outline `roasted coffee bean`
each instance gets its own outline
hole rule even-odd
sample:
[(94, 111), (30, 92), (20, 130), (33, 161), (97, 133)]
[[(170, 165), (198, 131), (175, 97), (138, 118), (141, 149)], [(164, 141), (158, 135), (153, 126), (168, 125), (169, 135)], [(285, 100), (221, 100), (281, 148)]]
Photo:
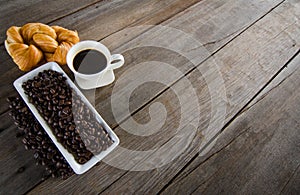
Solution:
[(63, 100), (59, 100), (59, 101), (58, 105), (61, 106), (65, 104), (65, 101)]
[(42, 140), (42, 137), (40, 136), (36, 136), (36, 140), (39, 142), (43, 141)]
[[(22, 133), (23, 138), (22, 141), (26, 150), (34, 148), (34, 159), (36, 160), (36, 164), (43, 164), (48, 172), (52, 174), (56, 177), (60, 177), (65, 179), (74, 174), (73, 171), (62, 156), (51, 140), (30, 112), (23, 112), (25, 109), (28, 110), (27, 106), (24, 103), (20, 98), (16, 97), (17, 98), (9, 98), (9, 100), (11, 111), (10, 113), (14, 120), (20, 125), (25, 124), (23, 129), (18, 126)], [(64, 164), (66, 168), (61, 169), (62, 164)], [(56, 158), (53, 157), (54, 154), (59, 156)], [(52, 157), (52, 159), (47, 159), (47, 157), (50, 158)], [(22, 109), (22, 112), (18, 111)], [(18, 104), (18, 109), (16, 108)]]
[(58, 100), (57, 99), (53, 99), (52, 102), (54, 105), (58, 104)]
[(64, 95), (59, 95), (59, 98), (62, 99), (66, 99), (66, 96)]
[(66, 102), (65, 100), (65, 105), (71, 105), (72, 103), (72, 101), (68, 100)]
[(63, 134), (61, 133), (59, 133), (55, 135), (59, 138), (63, 137)]
[(88, 139), (84, 139), (84, 143), (86, 147), (89, 147), (91, 145), (91, 141)]
[(51, 88), (53, 89), (50, 89), (50, 93), (53, 94), (57, 93), (56, 92), (55, 89)]
[(78, 161), (80, 164), (83, 164), (87, 162), (88, 161), (84, 158), (79, 158)]
[(53, 118), (51, 116), (48, 120), (48, 124), (52, 125), (53, 123)]
[(24, 145), (27, 145), (28, 143), (27, 139), (25, 138), (23, 138), (22, 141)]
[[(35, 77), (25, 82), (22, 86), (31, 102), (34, 104), (41, 115), (47, 121), (49, 126), (59, 142), (71, 153), (72, 153), (77, 162), (81, 164), (86, 162), (95, 154), (97, 154), (106, 149), (113, 143), (110, 137), (97, 120), (92, 112), (76, 93), (75, 91), (71, 89), (62, 74), (52, 70), (47, 70), (40, 73)], [(45, 149), (43, 144), (40, 148)], [(105, 147), (101, 145), (105, 143)], [(84, 157), (84, 159), (78, 157)]]
[(59, 168), (63, 165), (59, 162), (57, 162), (56, 165), (57, 168)]
[(67, 106), (63, 108), (62, 113), (66, 115), (70, 114), (71, 112), (71, 111), (70, 107)]

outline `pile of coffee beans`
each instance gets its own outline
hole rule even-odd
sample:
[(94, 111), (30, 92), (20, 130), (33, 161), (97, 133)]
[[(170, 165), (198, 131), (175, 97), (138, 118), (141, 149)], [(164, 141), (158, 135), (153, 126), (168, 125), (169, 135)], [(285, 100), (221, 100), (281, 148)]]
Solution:
[(106, 149), (113, 144), (113, 141), (108, 134), (95, 117), (92, 111), (86, 105), (78, 94), (70, 87), (62, 73), (52, 70), (45, 70), (33, 78), (23, 83), (22, 86), (29, 100), (37, 109), (40, 114), (48, 124), (57, 139), (74, 157), (79, 164), (83, 164), (92, 158), (92, 156), (97, 154)]
[(70, 166), (58, 150), (52, 141), (38, 122), (20, 97), (12, 97), (8, 98), (10, 110), (10, 114), (18, 128), (16, 135), (19, 138), (21, 138), (26, 150), (34, 150), (34, 157), (37, 165), (38, 164), (45, 166), (48, 173), (54, 177), (61, 177), (62, 179), (66, 179), (74, 173)]

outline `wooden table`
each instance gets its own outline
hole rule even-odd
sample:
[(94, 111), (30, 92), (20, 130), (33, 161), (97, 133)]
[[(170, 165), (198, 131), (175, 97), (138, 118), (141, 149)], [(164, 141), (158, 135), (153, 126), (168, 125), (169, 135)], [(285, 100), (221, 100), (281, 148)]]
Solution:
[[(260, 194), (300, 194), (300, 188), (300, 54), (300, 0), (227, 0), (163, 0), (136, 0), (120, 1), (81, 0), (33, 1), (15, 0), (1, 3), (0, 10), (1, 19), (0, 28), (1, 67), (0, 132), (0, 157), (1, 165), (0, 194), (54, 194), (119, 194), (123, 193), (152, 194), (158, 193), (167, 194), (215, 194), (219, 193)], [(20, 26), (33, 21), (54, 25), (58, 25), (78, 31), (81, 40), (97, 40), (104, 44), (114, 53), (123, 53), (126, 63), (122, 68), (115, 70), (116, 80), (113, 84), (94, 90), (84, 91), (95, 107), (120, 138), (121, 146), (103, 161), (83, 175), (74, 175), (66, 180), (55, 178), (41, 179), (45, 173), (44, 167), (35, 165), (32, 152), (25, 150), (20, 139), (15, 137), (16, 128), (10, 116), (6, 98), (17, 94), (12, 85), (13, 81), (23, 74), (16, 66), (6, 52), (3, 43), (6, 37), (5, 32), (12, 25)]]

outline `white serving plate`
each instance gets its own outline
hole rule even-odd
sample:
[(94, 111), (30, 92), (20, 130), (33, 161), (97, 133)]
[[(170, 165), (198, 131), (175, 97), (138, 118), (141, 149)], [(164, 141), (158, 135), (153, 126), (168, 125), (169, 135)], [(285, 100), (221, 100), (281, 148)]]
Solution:
[[(82, 93), (71, 80), (58, 64), (54, 62), (49, 62), (31, 71), (14, 81), (14, 86), (29, 108), (46, 132), (67, 161), (76, 174), (81, 174), (87, 171), (111, 152), (119, 143), (119, 139), (117, 136), (107, 124), (99, 114)], [(38, 73), (49, 69), (54, 70), (63, 74), (67, 78), (67, 82), (70, 86), (81, 98), (91, 110), (95, 115), (95, 116), (99, 122), (107, 132), (110, 136), (114, 143), (106, 150), (98, 154), (93, 156), (89, 161), (84, 164), (79, 164), (75, 159), (72, 154), (67, 151), (57, 140), (47, 123), (38, 112), (38, 111), (33, 104), (29, 103), (27, 95), (24, 93), (24, 89), (22, 88), (22, 84), (28, 80), (31, 79), (38, 74)]]

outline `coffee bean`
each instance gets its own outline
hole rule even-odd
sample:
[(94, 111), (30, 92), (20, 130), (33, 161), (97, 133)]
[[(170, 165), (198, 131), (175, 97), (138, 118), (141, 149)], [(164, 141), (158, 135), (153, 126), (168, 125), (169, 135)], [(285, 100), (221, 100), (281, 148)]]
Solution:
[(52, 125), (53, 123), (53, 118), (51, 116), (48, 120), (48, 124)]
[(72, 103), (72, 101), (68, 100), (69, 101), (65, 101), (65, 105), (71, 105)]
[(62, 99), (66, 99), (66, 96), (62, 94), (63, 95), (59, 95), (59, 98)]
[(40, 136), (36, 136), (36, 140), (39, 142), (43, 141), (42, 140), (42, 137)]
[(81, 164), (83, 164), (87, 162), (88, 161), (84, 158), (79, 158), (78, 162)]
[(91, 141), (88, 139), (84, 139), (85, 146), (87, 147), (91, 145)]
[(66, 115), (68, 115), (72, 112), (71, 111), (70, 107), (67, 106), (63, 108), (62, 113)]
[(57, 99), (53, 99), (52, 102), (52, 104), (56, 105), (57, 103), (58, 105), (58, 100)]
[(59, 100), (59, 101), (58, 105), (61, 106), (65, 104), (65, 101), (63, 100)]
[[(104, 150), (102, 148), (108, 148), (113, 142), (109, 136), (105, 136), (106, 141), (104, 142), (99, 141), (102, 135), (107, 135), (107, 133), (98, 122), (94, 115), (81, 99), (81, 98), (75, 91), (70, 88), (62, 74), (52, 70), (48, 70), (41, 72), (35, 77), (21, 84), (27, 95), (30, 102), (34, 104), (41, 115), (47, 121), (49, 126), (59, 142), (69, 151), (71, 151), (74, 157), (80, 164), (85, 163), (92, 158), (93, 154), (97, 154)], [(51, 146), (47, 143), (53, 144), (51, 140), (50, 141), (45, 142), (45, 136), (49, 139), (49, 138), (39, 125), (39, 130), (32, 135), (31, 129), (27, 131), (33, 136), (38, 134), (44, 136), (36, 137), (35, 142), (39, 142), (37, 145), (26, 141), (25, 147), (34, 148), (41, 151), (44, 155), (37, 157), (40, 159), (39, 163), (43, 162), (47, 164), (47, 158), (52, 157), (51, 163), (55, 163), (48, 167), (54, 173), (65, 177), (69, 175), (67, 171), (62, 171), (61, 167), (67, 168), (70, 168), (65, 160), (58, 151), (56, 147), (46, 150)], [(29, 123), (25, 119), (22, 124), (18, 123), (17, 124), (20, 128), (24, 128)], [(17, 109), (22, 113), (29, 113), (25, 110), (18, 107)], [(16, 108), (17, 105), (13, 106), (16, 103), (12, 103), (10, 108)], [(60, 167), (59, 169), (50, 168), (51, 167)], [(51, 156), (54, 154), (60, 154), (59, 158), (57, 155)], [(63, 165), (58, 166), (59, 162)], [(102, 146), (101, 144), (106, 144), (106, 146)], [(15, 116), (17, 114), (11, 114)]]
[(62, 138), (63, 136), (63, 134), (61, 133), (59, 133), (55, 135), (59, 138)]
[(55, 89), (51, 88), (53, 89), (50, 89), (50, 93), (53, 94), (57, 93), (56, 92)]

